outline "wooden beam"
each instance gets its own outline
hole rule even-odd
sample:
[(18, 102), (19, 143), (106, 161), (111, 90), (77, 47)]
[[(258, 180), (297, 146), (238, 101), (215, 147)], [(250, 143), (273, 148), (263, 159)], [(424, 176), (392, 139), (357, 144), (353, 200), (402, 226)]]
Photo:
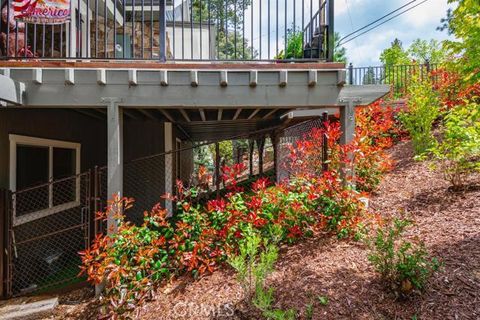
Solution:
[(272, 110), (262, 117), (262, 119), (266, 119), (273, 115), (273, 114), (279, 110), (278, 108), (276, 109), (274, 109)]
[(206, 117), (205, 112), (203, 108), (200, 108), (199, 110), (202, 121), (206, 122), (204, 121), (206, 121)]
[(163, 115), (166, 118), (171, 122), (175, 122), (173, 118), (166, 110), (162, 109), (158, 109)]
[(184, 118), (187, 122), (191, 122), (191, 120), (188, 115), (188, 113), (184, 110), (186, 109), (179, 109), (180, 112)]
[(238, 108), (236, 111), (236, 112), (232, 120), (236, 120), (240, 114), (242, 110), (242, 108)]
[(257, 115), (258, 112), (261, 112), (259, 111), (263, 109), (258, 108), (254, 110), (253, 111), (248, 117), (248, 120), (250, 120)]
[(141, 120), (141, 118), (136, 114), (135, 113), (133, 110), (134, 109), (128, 110), (129, 109), (124, 109), (123, 112), (125, 115), (135, 120)]
[(151, 111), (143, 109), (135, 109), (144, 115), (148, 118), (152, 120), (158, 120), (158, 119), (154, 114), (153, 115)]
[(223, 109), (218, 109), (218, 112), (217, 121), (221, 121), (222, 119), (223, 113)]
[(74, 109), (74, 111), (75, 111), (86, 116), (94, 118), (100, 120), (105, 120), (103, 116), (95, 114), (87, 110), (81, 109)]

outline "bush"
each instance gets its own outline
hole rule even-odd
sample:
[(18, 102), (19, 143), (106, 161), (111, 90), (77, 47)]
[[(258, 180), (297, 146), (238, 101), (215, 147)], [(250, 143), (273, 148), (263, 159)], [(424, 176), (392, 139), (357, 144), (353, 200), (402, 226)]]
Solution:
[(368, 258), (378, 272), (394, 292), (403, 296), (409, 295), (416, 290), (423, 290), (430, 276), (438, 269), (439, 265), (438, 261), (434, 258), (430, 259), (424, 244), (420, 242), (416, 243), (409, 242), (402, 238), (404, 230), (411, 223), (408, 221), (395, 219), (393, 225), (389, 225), (378, 229), (375, 237), (369, 243), (371, 251)]
[(450, 110), (446, 116), (444, 122), (444, 128), (441, 140), (430, 149), (434, 162), (434, 167), (443, 173), (446, 180), (450, 182), (454, 190), (460, 190), (464, 185), (468, 176), (475, 172), (480, 172), (480, 104), (471, 102), (466, 104), (459, 105)]
[(273, 309), (272, 305), (274, 301), (274, 289), (266, 286), (266, 277), (274, 271), (274, 265), (278, 257), (278, 249), (274, 243), (264, 240), (252, 230), (250, 230), (240, 244), (238, 254), (230, 256), (228, 262), (237, 272), (237, 277), (244, 290), (247, 301), (261, 311), (264, 317), (268, 319), (295, 319), (295, 314), (294, 310), (285, 311), (278, 309)]
[(412, 81), (408, 89), (408, 110), (400, 114), (400, 119), (403, 125), (408, 132), (412, 140), (413, 147), (415, 155), (422, 155), (434, 144), (433, 129), (433, 124), (440, 114), (440, 102), (436, 93), (433, 89), (431, 81), (428, 77), (422, 79), (417, 75), (412, 75)]
[(142, 303), (152, 295), (156, 284), (167, 277), (172, 271), (170, 260), (171, 252), (166, 244), (173, 238), (174, 232), (171, 226), (166, 219), (166, 211), (157, 206), (145, 218), (144, 223), (139, 227), (125, 221), (122, 211), (131, 207), (132, 199), (114, 199), (110, 203), (106, 213), (100, 213), (99, 219), (106, 219), (107, 215), (114, 215), (118, 226), (118, 232), (104, 236), (98, 235), (93, 242), (91, 248), (82, 253), (82, 273), (86, 273), (90, 282), (98, 285), (104, 282), (105, 288), (104, 294), (108, 301), (109, 308), (108, 312), (110, 316), (119, 315), (132, 311), (137, 305)]

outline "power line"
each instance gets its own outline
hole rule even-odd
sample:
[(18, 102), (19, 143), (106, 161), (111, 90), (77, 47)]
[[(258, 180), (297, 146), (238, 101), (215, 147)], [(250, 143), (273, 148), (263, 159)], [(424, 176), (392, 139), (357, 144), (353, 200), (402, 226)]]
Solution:
[(392, 11), (385, 15), (366, 25), (354, 31), (340, 39), (339, 42), (346, 40), (346, 39), (355, 34), (365, 29), (378, 22), (395, 13), (399, 11), (413, 3), (417, 1), (418, 0), (412, 0), (406, 4)]
[(340, 42), (339, 45), (343, 45), (349, 42), (354, 40), (359, 37), (375, 29), (392, 20), (399, 16), (404, 14), (410, 11), (424, 3), (430, 0), (423, 0), (423, 1), (419, 3), (414, 6), (407, 9), (388, 19), (377, 25), (359, 34), (354, 37), (343, 42)]

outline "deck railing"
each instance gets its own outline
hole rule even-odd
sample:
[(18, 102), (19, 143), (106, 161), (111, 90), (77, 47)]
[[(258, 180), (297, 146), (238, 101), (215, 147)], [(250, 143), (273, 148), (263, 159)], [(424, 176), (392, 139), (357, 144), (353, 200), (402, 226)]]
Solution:
[(11, 17), (10, 22), (0, 18), (0, 42), (2, 59), (72, 59), (130, 60), (247, 61), (271, 61), (278, 60), (299, 61), (312, 60), (332, 61), (333, 51), (329, 43), (333, 42), (333, 0), (71, 0), (71, 20), (63, 24), (39, 24), (23, 23), (14, 19), (13, 14), (18, 3), (23, 4), (31, 0), (5, 0), (7, 4), (2, 5), (5, 17)]
[(417, 64), (384, 66), (354, 67), (351, 63), (347, 69), (347, 83), (351, 85), (362, 85), (387, 84), (392, 86), (392, 93), (401, 95), (407, 92), (408, 86), (414, 74), (418, 75), (422, 79), (429, 77), (431, 81), (435, 84), (437, 80), (435, 73), (439, 66), (427, 61), (422, 64)]

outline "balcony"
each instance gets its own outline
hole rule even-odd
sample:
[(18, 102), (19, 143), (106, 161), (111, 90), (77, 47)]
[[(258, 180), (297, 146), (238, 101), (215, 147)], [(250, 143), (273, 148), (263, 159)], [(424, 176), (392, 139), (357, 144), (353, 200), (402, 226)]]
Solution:
[[(72, 0), (71, 20), (64, 24), (52, 25), (15, 22), (9, 24), (1, 19), (1, 60), (126, 60), (177, 61), (257, 61), (304, 62), (333, 61), (333, 0), (147, 0)], [(14, 0), (9, 0), (10, 5), (3, 9), (7, 15), (13, 15)]]

